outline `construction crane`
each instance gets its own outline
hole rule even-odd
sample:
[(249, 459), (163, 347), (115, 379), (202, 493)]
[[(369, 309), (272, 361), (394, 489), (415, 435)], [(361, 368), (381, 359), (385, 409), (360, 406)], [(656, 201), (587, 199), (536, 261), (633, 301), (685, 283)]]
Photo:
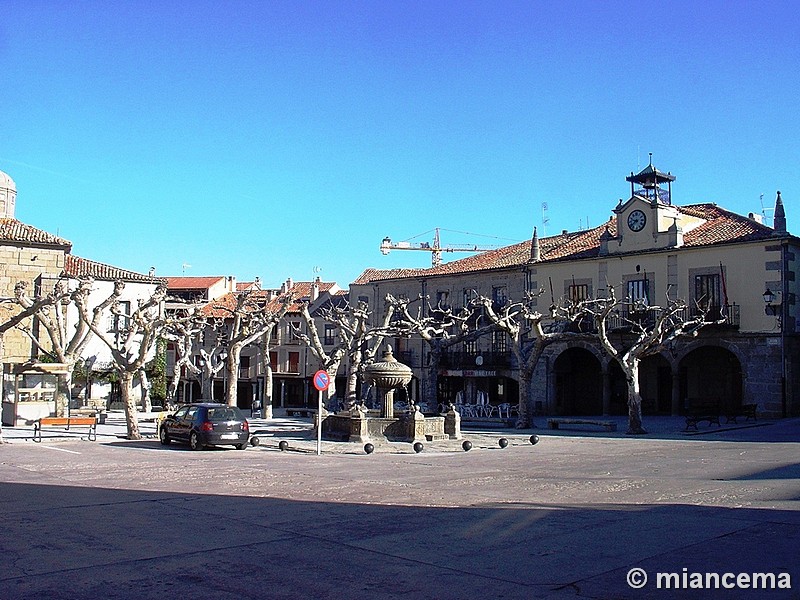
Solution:
[(380, 250), (383, 255), (387, 255), (392, 250), (410, 250), (431, 252), (432, 262), (433, 267), (440, 266), (442, 261), (441, 256), (442, 252), (483, 252), (493, 250), (500, 246), (458, 245), (441, 246), (440, 241), (439, 228), (435, 229), (433, 244), (428, 242), (412, 243), (408, 241), (392, 242), (391, 238), (385, 236), (380, 245)]

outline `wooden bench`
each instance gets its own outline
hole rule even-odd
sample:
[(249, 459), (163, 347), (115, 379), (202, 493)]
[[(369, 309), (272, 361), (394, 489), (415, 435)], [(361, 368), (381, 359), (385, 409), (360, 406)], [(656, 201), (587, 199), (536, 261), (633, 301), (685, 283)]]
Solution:
[(561, 425), (592, 425), (601, 427), (605, 429), (605, 431), (616, 431), (617, 427), (615, 422), (610, 421), (606, 421), (586, 419), (551, 418), (550, 418), (548, 420), (548, 427), (551, 429), (559, 429)]
[(293, 407), (291, 408), (286, 408), (286, 412), (287, 416), (292, 416), (313, 417), (316, 413), (316, 409), (305, 407)]
[(745, 421), (747, 422), (751, 420), (756, 421), (757, 419), (756, 414), (757, 404), (746, 404), (741, 406), (741, 407), (726, 414), (726, 423), (737, 423), (737, 417), (745, 417)]
[(96, 427), (97, 421), (96, 417), (79, 416), (77, 417), (43, 417), (34, 422), (34, 433), (33, 442), (41, 442), (42, 438), (42, 426), (59, 426), (64, 427), (69, 431), (71, 426), (89, 426), (89, 433), (88, 437), (89, 441), (96, 441)]
[(709, 423), (709, 428), (713, 423), (720, 427), (720, 412), (719, 403), (715, 401), (708, 401), (697, 400), (693, 401), (689, 401), (686, 416), (686, 430), (693, 428), (697, 431), (697, 423), (705, 421)]

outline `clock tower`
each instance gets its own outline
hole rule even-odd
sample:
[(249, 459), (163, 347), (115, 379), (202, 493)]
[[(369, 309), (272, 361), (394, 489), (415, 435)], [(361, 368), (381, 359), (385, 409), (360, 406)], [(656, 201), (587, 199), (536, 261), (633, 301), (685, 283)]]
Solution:
[(650, 164), (637, 174), (632, 173), (626, 179), (631, 185), (631, 197), (626, 201), (621, 200), (614, 210), (617, 222), (616, 237), (608, 237), (607, 254), (643, 251), (681, 246), (683, 242), (683, 233), (701, 223), (702, 219), (697, 219), (683, 213), (672, 202), (672, 183), (676, 178), (671, 173), (659, 171), (652, 163), (652, 154), (650, 154)]

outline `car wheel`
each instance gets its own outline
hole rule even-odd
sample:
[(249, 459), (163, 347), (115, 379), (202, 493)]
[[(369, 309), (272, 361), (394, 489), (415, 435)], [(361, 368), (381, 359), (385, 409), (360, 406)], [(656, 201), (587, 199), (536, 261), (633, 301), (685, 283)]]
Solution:
[(164, 427), (162, 426), (159, 430), (159, 438), (162, 445), (169, 445), (171, 441)]
[(247, 445), (246, 443), (244, 444), (235, 444), (235, 447), (237, 450), (241, 450), (246, 449)]
[(191, 450), (203, 450), (203, 445), (200, 440), (199, 435), (195, 432), (190, 433), (189, 443)]

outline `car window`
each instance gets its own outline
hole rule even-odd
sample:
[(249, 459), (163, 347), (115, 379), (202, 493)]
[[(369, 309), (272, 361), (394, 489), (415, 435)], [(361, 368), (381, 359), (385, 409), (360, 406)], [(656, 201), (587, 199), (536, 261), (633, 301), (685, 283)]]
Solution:
[(198, 412), (198, 407), (190, 407), (187, 412), (186, 419), (194, 421), (196, 417)]
[(190, 407), (181, 407), (174, 415), (175, 418), (178, 419), (184, 418), (189, 408)]
[(207, 414), (207, 419), (210, 421), (220, 422), (221, 421), (243, 421), (244, 417), (237, 407), (220, 407), (218, 408), (209, 408)]

